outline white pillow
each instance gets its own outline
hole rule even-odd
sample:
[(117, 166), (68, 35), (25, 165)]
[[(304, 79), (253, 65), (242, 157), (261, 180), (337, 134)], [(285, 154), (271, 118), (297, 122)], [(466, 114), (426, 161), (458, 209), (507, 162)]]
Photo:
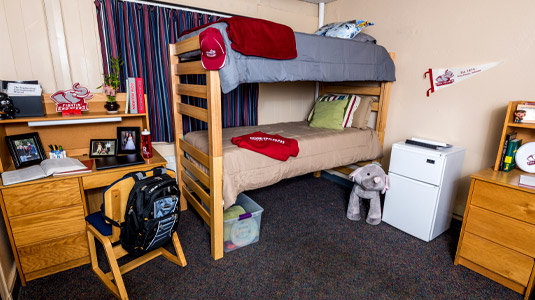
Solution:
[(317, 31), (313, 34), (324, 36), (341, 38), (348, 39), (353, 39), (356, 35), (360, 33), (362, 29), (368, 26), (374, 25), (373, 23), (368, 21), (362, 20), (351, 20), (351, 21), (332, 23), (323, 26)]

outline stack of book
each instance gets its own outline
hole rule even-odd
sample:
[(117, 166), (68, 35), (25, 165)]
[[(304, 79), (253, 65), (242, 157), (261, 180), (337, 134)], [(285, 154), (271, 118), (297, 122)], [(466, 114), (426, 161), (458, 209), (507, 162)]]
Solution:
[(519, 182), (519, 186), (522, 187), (533, 189), (535, 189), (535, 178), (534, 176), (524, 175), (520, 175)]
[(509, 132), (506, 136), (504, 143), (502, 154), (502, 158), (501, 158), (499, 170), (501, 171), (508, 172), (512, 170), (515, 166), (515, 154), (518, 149), (522, 144), (522, 139), (517, 139), (517, 132)]
[(125, 109), (125, 113), (129, 113), (133, 114), (144, 113), (146, 112), (145, 104), (144, 91), (143, 78), (128, 78), (127, 83), (127, 92), (126, 90), (128, 104)]

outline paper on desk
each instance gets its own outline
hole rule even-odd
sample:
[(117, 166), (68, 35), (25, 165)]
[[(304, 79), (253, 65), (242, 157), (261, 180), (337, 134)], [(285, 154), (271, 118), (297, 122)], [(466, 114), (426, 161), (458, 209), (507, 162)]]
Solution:
[(7, 88), (7, 94), (10, 96), (41, 96), (42, 90), (41, 86), (38, 84), (32, 84), (12, 83), (8, 83)]

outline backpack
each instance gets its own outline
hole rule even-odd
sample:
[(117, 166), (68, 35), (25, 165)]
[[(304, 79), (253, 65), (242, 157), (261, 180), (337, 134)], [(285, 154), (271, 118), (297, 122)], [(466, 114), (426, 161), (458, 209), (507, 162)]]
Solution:
[(180, 192), (175, 179), (167, 174), (165, 168), (160, 167), (152, 170), (154, 174), (150, 177), (146, 177), (146, 172), (137, 172), (129, 174), (125, 177), (131, 176), (136, 181), (130, 192), (125, 210), (124, 221), (121, 225), (120, 242), (123, 248), (131, 254), (138, 256), (165, 245), (172, 239), (172, 235), (176, 230), (178, 225), (180, 209)]

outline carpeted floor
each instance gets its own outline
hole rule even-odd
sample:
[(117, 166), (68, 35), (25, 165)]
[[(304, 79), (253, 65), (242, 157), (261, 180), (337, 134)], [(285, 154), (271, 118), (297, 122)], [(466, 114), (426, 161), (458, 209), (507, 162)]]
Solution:
[[(209, 255), (209, 236), (200, 218), (192, 210), (182, 213), (178, 234), (189, 265), (182, 269), (161, 257), (123, 276), (130, 299), (498, 299), (522, 299), (522, 296), (464, 267), (453, 264), (460, 229), (452, 228), (428, 244), (384, 223), (374, 227), (362, 221), (352, 222), (345, 217), (350, 188), (323, 178), (317, 178), (307, 175), (283, 181), (273, 186), (245, 193), (264, 208), (259, 242), (228, 253), (221, 260), (215, 261)], [(88, 264), (77, 268), (32, 281), (20, 290), (20, 299), (114, 299), (110, 293), (91, 271)]]

